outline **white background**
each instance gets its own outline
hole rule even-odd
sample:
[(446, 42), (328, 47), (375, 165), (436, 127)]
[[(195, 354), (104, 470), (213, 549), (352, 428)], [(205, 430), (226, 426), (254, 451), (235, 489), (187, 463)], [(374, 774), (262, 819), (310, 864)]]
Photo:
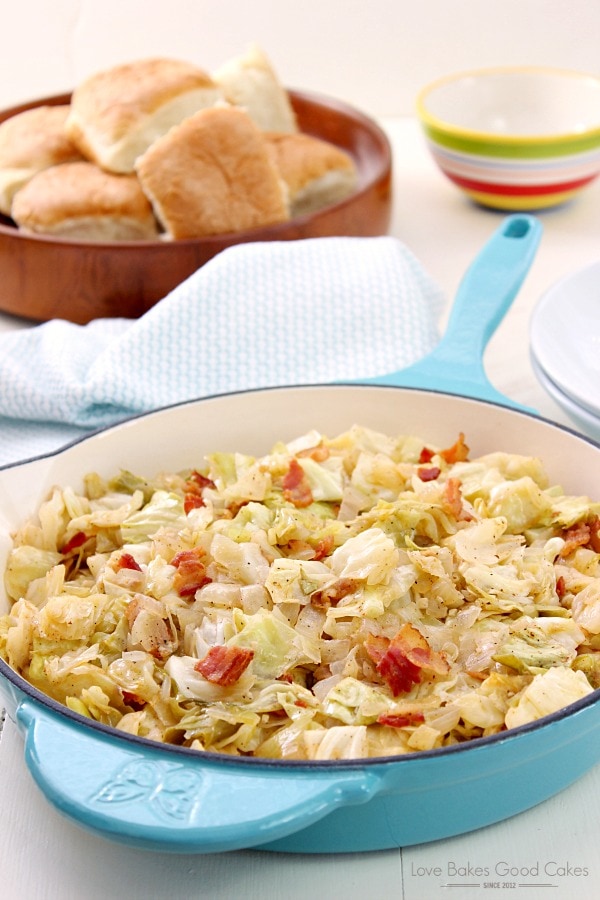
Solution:
[(69, 90), (86, 74), (113, 64), (155, 54), (174, 55), (211, 69), (238, 53), (252, 40), (262, 45), (289, 87), (318, 90), (352, 102), (376, 116), (398, 116), (412, 113), (415, 93), (426, 81), (453, 70), (508, 63), (552, 65), (598, 71), (600, 64), (600, 2), (591, 0), (362, 0), (102, 0), (1, 0), (0, 105)]

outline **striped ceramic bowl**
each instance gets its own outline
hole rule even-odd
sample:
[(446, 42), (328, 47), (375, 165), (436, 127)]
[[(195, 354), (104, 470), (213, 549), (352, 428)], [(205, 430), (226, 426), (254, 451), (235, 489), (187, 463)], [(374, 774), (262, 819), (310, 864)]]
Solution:
[(600, 77), (561, 69), (526, 67), (503, 67), (459, 73), (437, 80), (423, 89), (417, 98), (417, 111), (432, 155), (442, 172), (474, 201), (488, 207), (507, 210), (534, 210), (565, 203), (600, 174)]

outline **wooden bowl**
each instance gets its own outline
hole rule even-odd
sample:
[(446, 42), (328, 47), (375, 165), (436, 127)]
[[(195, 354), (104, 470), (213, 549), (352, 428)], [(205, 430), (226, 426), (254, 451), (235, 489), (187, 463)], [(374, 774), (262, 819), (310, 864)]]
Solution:
[[(59, 317), (82, 325), (95, 318), (116, 317), (137, 318), (223, 249), (236, 244), (255, 241), (289, 240), (340, 235), (355, 236), (375, 236), (387, 233), (391, 214), (391, 149), (386, 135), (373, 120), (342, 102), (314, 94), (290, 90), (290, 96), (300, 129), (307, 133), (329, 141), (350, 153), (356, 162), (359, 178), (358, 188), (352, 195), (339, 203), (281, 224), (199, 239), (105, 243), (61, 239), (21, 233), (11, 220), (0, 215), (0, 310), (38, 322)], [(0, 121), (34, 106), (70, 103), (70, 94), (64, 94), (38, 100), (0, 112)]]

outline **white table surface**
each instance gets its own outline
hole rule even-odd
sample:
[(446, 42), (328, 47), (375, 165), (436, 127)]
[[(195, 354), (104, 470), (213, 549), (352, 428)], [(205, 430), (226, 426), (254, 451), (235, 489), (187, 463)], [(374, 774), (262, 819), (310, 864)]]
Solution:
[[(47, 802), (30, 777), (23, 758), (22, 742), (11, 721), (6, 722), (0, 739), (0, 899), (5, 900), (101, 900), (121, 897), (133, 900), (208, 898), (212, 900), (305, 900), (310, 897), (329, 900), (377, 897), (396, 900), (429, 900), (450, 895), (455, 898), (514, 897), (591, 900), (600, 896), (600, 766), (555, 798), (515, 818), (462, 837), (408, 849), (365, 854), (301, 856), (250, 851), (208, 855), (172, 855), (137, 851), (107, 843), (64, 820)], [(414, 120), (383, 120), (393, 145), (395, 205), (391, 233), (405, 242), (451, 299), (465, 270), (501, 220), (501, 215), (472, 206), (433, 166)], [(528, 329), (531, 312), (542, 293), (561, 277), (600, 259), (600, 180), (583, 195), (565, 207), (539, 214), (544, 228), (541, 246), (523, 288), (489, 345), (485, 360), (488, 376), (499, 390), (555, 421), (575, 427), (536, 382), (528, 358)], [(26, 322), (0, 314), (0, 332), (29, 326)], [(360, 828), (360, 807), (352, 811)]]

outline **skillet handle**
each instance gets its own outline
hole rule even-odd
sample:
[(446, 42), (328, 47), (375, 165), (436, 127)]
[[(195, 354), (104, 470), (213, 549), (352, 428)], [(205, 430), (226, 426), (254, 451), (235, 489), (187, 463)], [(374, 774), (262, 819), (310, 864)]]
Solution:
[(373, 379), (367, 379), (368, 383), (387, 384), (396, 386), (426, 388), (488, 400), (519, 408), (524, 408), (496, 390), (487, 379), (483, 365), (483, 357), (486, 346), (508, 310), (531, 266), (541, 237), (542, 227), (538, 219), (530, 215), (515, 214), (505, 218), (479, 253), (463, 277), (453, 303), (445, 333), (437, 346), (423, 358), (405, 369)]
[(486, 346), (510, 307), (530, 268), (540, 240), (542, 227), (539, 220), (529, 215), (518, 214), (507, 217), (480, 252), (460, 283), (442, 343), (443, 358), (460, 366), (464, 366), (466, 355), (468, 364), (471, 356), (478, 364), (482, 359)]
[(326, 771), (302, 766), (293, 770), (274, 764), (240, 765), (240, 759), (224, 762), (199, 755), (173, 753), (152, 745), (141, 749), (139, 743), (94, 730), (25, 698), (16, 711), (16, 721), (25, 738), (25, 759), (33, 778), (48, 800), (65, 816), (99, 835), (136, 848), (187, 853), (208, 853), (256, 847), (294, 833), (318, 821), (338, 807), (365, 803), (383, 788), (381, 777), (359, 766)]

